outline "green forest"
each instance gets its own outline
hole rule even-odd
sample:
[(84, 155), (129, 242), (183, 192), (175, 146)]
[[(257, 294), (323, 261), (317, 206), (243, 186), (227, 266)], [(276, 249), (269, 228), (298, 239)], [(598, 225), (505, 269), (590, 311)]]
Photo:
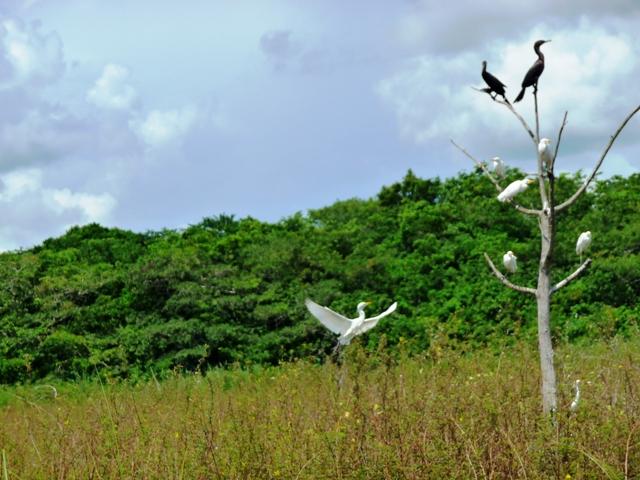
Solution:
[[(410, 353), (421, 352), (436, 356), (442, 348), (464, 352), (482, 347), (499, 348), (520, 341), (535, 343), (535, 300), (504, 287), (492, 275), (481, 254), (486, 251), (500, 267), (503, 253), (511, 249), (518, 257), (518, 272), (511, 277), (520, 285), (535, 285), (539, 252), (539, 230), (536, 218), (523, 216), (509, 205), (497, 202), (495, 189), (480, 172), (462, 173), (453, 179), (421, 179), (409, 171), (402, 181), (383, 188), (374, 198), (338, 201), (331, 206), (294, 215), (273, 223), (221, 214), (184, 229), (139, 233), (92, 224), (72, 228), (60, 238), (51, 238), (34, 248), (0, 254), (0, 383), (34, 382), (44, 378), (76, 379), (98, 375), (120, 378), (229, 365), (271, 365), (298, 359), (322, 362), (335, 346), (335, 338), (303, 307), (306, 296), (354, 318), (358, 301), (372, 301), (367, 313), (376, 314), (398, 300), (398, 310), (360, 340), (367, 349), (376, 349), (382, 341)], [(636, 300), (640, 291), (640, 174), (601, 180), (559, 218), (555, 264), (556, 280), (565, 277), (581, 263), (574, 246), (581, 231), (590, 230), (594, 239), (589, 253), (594, 261), (585, 274), (553, 297), (552, 322), (555, 342), (584, 342), (637, 332), (640, 311)], [(557, 199), (568, 198), (584, 180), (579, 174), (557, 178)], [(518, 196), (524, 207), (538, 204), (536, 188)], [(509, 170), (507, 181), (522, 177), (522, 171)]]

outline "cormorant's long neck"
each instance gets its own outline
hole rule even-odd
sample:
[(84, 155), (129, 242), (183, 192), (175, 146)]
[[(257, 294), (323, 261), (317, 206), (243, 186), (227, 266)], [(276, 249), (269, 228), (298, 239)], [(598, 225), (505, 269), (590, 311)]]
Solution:
[(544, 55), (541, 51), (539, 46), (536, 46), (534, 49), (536, 54), (537, 54), (540, 61), (543, 62), (545, 61)]

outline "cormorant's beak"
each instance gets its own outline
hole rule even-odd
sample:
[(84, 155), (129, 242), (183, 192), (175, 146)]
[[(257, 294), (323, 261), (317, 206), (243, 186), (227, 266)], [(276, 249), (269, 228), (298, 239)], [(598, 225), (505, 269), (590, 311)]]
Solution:
[(548, 43), (552, 41), (550, 38), (549, 40), (545, 40), (545, 43)]

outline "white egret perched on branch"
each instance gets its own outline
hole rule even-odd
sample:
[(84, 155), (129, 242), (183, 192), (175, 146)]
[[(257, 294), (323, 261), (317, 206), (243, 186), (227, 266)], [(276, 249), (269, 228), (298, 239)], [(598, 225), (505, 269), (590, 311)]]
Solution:
[(592, 240), (592, 236), (590, 230), (585, 232), (581, 233), (577, 241), (576, 248), (576, 252), (580, 257), (582, 262), (582, 255), (587, 249), (590, 245)]
[(542, 138), (538, 145), (538, 151), (543, 163), (543, 170), (545, 170), (550, 166), (552, 159), (552, 153), (550, 145), (551, 144), (551, 140), (547, 138)]
[(384, 312), (374, 317), (369, 318), (365, 318), (364, 308), (371, 302), (360, 302), (357, 306), (358, 318), (350, 319), (344, 316), (316, 303), (309, 299), (305, 299), (305, 303), (309, 312), (323, 324), (323, 325), (334, 333), (339, 334), (338, 341), (338, 345), (348, 345), (355, 336), (362, 334), (376, 326), (379, 320), (392, 313), (397, 309), (397, 302), (395, 302)]
[(517, 258), (512, 251), (508, 251), (503, 257), (503, 263), (506, 270), (511, 273), (515, 273), (517, 270)]
[(499, 177), (504, 177), (505, 175), (505, 167), (504, 162), (501, 158), (496, 156), (492, 158), (492, 164), (494, 173)]
[(523, 192), (527, 189), (529, 184), (535, 180), (526, 178), (521, 180), (517, 180), (508, 185), (497, 197), (498, 200), (502, 202), (506, 202), (512, 199), (517, 195)]

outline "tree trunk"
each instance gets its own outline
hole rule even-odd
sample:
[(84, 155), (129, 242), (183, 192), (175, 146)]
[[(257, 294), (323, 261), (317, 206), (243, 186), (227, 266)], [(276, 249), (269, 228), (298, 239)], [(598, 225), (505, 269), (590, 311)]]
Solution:
[(541, 253), (537, 291), (536, 291), (538, 322), (538, 337), (542, 385), (543, 413), (550, 414), (557, 410), (557, 403), (556, 380), (550, 324), (550, 312), (551, 280), (550, 269), (553, 241), (553, 225), (547, 215), (543, 214), (540, 218), (541, 240)]
[[(537, 302), (538, 337), (541, 372), (541, 388), (543, 400), (543, 412), (548, 415), (557, 412), (557, 396), (553, 349), (550, 325), (550, 304), (552, 289), (555, 292), (577, 278), (591, 263), (591, 259), (587, 259), (578, 269), (552, 287), (551, 281), (552, 261), (555, 238), (556, 214), (572, 205), (587, 189), (596, 176), (606, 156), (621, 132), (634, 115), (640, 111), (639, 104), (623, 121), (613, 135), (589, 177), (573, 195), (559, 205), (555, 203), (554, 167), (567, 117), (566, 111), (558, 135), (555, 151), (545, 166), (539, 153), (537, 160), (538, 169), (537, 173), (542, 206), (541, 210), (527, 208), (513, 202), (513, 206), (523, 214), (538, 216), (541, 233), (541, 251), (537, 289), (511, 283), (495, 266), (489, 255), (485, 251), (484, 256), (494, 275), (505, 285), (513, 290), (528, 294), (535, 294)], [(533, 141), (535, 149), (539, 152), (540, 132), (537, 92), (537, 87), (534, 91), (535, 113), (535, 134), (524, 119), (507, 100), (503, 101), (493, 98), (495, 102), (502, 104), (515, 115)], [(452, 144), (473, 161), (478, 168), (489, 178), (499, 192), (503, 191), (499, 179), (494, 177), (483, 162), (479, 161), (451, 139)]]

